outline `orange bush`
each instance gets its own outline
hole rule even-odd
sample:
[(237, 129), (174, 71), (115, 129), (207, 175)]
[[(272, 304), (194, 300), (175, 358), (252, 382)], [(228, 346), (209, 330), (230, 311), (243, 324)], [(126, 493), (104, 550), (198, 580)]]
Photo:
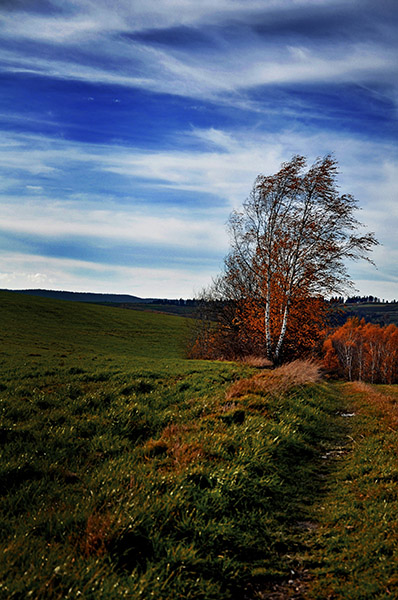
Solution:
[(333, 332), (324, 343), (324, 366), (328, 369), (349, 380), (362, 380), (374, 383), (383, 383), (390, 384), (398, 382), (398, 328), (393, 324), (383, 327), (355, 318), (351, 318), (342, 326)]

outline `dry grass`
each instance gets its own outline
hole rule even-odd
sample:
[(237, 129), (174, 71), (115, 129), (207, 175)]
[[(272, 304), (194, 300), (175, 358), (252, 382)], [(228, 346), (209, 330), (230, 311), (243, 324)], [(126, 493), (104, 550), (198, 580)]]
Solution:
[(256, 394), (277, 394), (285, 392), (292, 387), (314, 383), (320, 380), (321, 376), (319, 367), (315, 362), (307, 360), (296, 360), (264, 374), (259, 374), (249, 379), (240, 380), (234, 383), (228, 390), (226, 396), (228, 400), (246, 395), (251, 393)]
[(107, 546), (115, 526), (115, 517), (109, 513), (102, 514), (95, 512), (88, 516), (85, 531), (78, 544), (80, 551), (85, 557), (92, 556), (101, 556), (105, 554), (107, 550)]
[(398, 404), (397, 399), (392, 392), (396, 390), (394, 385), (380, 387), (376, 388), (371, 385), (361, 381), (347, 383), (346, 386), (352, 393), (357, 394), (359, 393), (364, 395), (367, 400), (368, 404), (376, 410), (381, 410), (385, 420), (388, 419), (390, 428), (394, 430), (398, 430)]
[(273, 366), (273, 363), (268, 359), (264, 357), (260, 356), (253, 355), (249, 355), (249, 356), (244, 357), (239, 361), (242, 363), (252, 367), (261, 368), (269, 368)]
[(309, 360), (296, 360), (292, 362), (281, 366), (273, 371), (280, 377), (284, 378), (288, 383), (290, 388), (293, 385), (303, 385), (317, 382), (321, 379), (320, 368), (316, 362)]
[(177, 470), (199, 460), (204, 456), (204, 451), (198, 443), (185, 441), (195, 427), (191, 426), (177, 424), (167, 425), (163, 431), (160, 438), (156, 440), (150, 439), (145, 446), (145, 456), (151, 457), (164, 455), (171, 459), (173, 468)]

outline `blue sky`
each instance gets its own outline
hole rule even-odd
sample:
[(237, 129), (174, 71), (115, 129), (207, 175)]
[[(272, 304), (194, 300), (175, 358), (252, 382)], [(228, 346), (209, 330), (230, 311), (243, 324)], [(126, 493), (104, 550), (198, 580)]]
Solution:
[(225, 225), (231, 210), (242, 205), (258, 173), (271, 174), (295, 154), (307, 155), (309, 162), (333, 152), (340, 165), (340, 191), (354, 194), (362, 209), (358, 216), (382, 243), (372, 254), (378, 269), (364, 262), (348, 265), (358, 292), (398, 300), (397, 101), (397, 44), (398, 5), (395, 0), (119, 0), (2, 0), (0, 14), (0, 287), (14, 289), (37, 287), (81, 291), (128, 293), (143, 297), (193, 297), (220, 271), (229, 245)]

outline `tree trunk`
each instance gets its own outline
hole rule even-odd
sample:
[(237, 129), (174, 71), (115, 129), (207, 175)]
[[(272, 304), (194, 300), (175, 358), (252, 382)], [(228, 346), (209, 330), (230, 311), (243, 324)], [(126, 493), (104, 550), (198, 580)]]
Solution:
[(281, 351), (286, 332), (287, 328), (288, 317), (289, 311), (289, 303), (287, 303), (285, 307), (284, 312), (281, 330), (277, 344), (275, 352), (275, 362), (279, 362), (280, 356)]
[(266, 350), (266, 355), (269, 360), (272, 360), (272, 339), (271, 335), (270, 312), (270, 302), (269, 293), (268, 293), (265, 307), (264, 322), (265, 328)]

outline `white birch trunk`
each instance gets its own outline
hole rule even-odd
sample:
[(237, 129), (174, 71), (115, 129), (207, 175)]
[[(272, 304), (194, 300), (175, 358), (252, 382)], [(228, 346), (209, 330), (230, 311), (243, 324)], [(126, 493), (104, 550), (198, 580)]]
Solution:
[(270, 313), (270, 304), (271, 300), (270, 295), (270, 286), (271, 280), (270, 273), (270, 269), (268, 269), (267, 278), (266, 306), (265, 307), (265, 327), (266, 349), (266, 354), (268, 359), (272, 361), (272, 338), (271, 334)]
[(286, 306), (285, 306), (283, 318), (281, 330), (277, 344), (275, 352), (275, 362), (278, 362), (279, 360), (281, 350), (286, 333), (287, 327), (288, 318), (289, 310), (289, 304), (288, 302)]

